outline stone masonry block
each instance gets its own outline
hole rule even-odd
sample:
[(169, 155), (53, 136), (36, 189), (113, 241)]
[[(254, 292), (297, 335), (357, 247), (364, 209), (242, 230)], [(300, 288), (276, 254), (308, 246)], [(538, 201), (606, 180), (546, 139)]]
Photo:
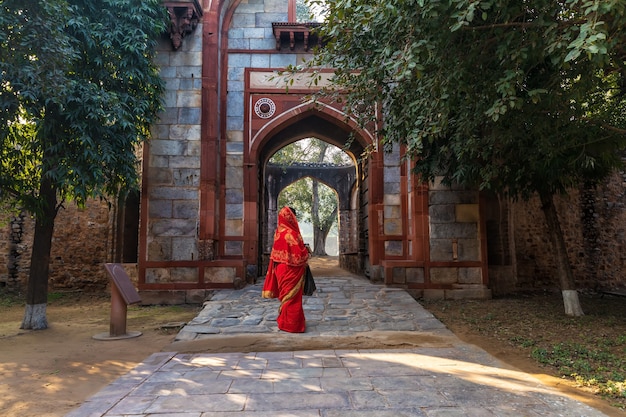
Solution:
[(226, 119), (226, 126), (228, 130), (242, 130), (243, 128), (243, 117), (241, 116), (227, 116)]
[(238, 92), (229, 92), (227, 96), (227, 112), (228, 116), (233, 117), (243, 117), (244, 107), (244, 103), (243, 94)]
[(175, 282), (179, 283), (184, 282), (198, 282), (198, 269), (189, 267), (182, 267), (180, 268), (170, 268), (171, 274), (171, 282)]
[(180, 81), (179, 90), (201, 90), (202, 88), (202, 83), (201, 79), (198, 79), (194, 78), (192, 79), (181, 79)]
[(458, 261), (480, 261), (480, 241), (477, 239), (458, 239)]
[(398, 182), (385, 182), (383, 186), (384, 186), (384, 193), (389, 194), (399, 194), (401, 189), (400, 183)]
[(182, 66), (191, 67), (197, 67), (202, 65), (202, 51), (184, 52), (179, 51), (179, 52), (171, 55), (170, 60), (170, 65), (178, 67)]
[(228, 219), (243, 219), (243, 204), (226, 204), (225, 207), (225, 218)]
[(385, 206), (384, 209), (384, 215), (385, 219), (400, 219), (401, 217), (401, 213), (400, 206)]
[(149, 203), (149, 214), (150, 218), (172, 218), (172, 200), (151, 200)]
[(196, 236), (196, 219), (159, 219), (157, 220), (151, 220), (148, 226), (150, 235), (163, 237), (166, 236)]
[(401, 241), (385, 241), (384, 245), (385, 249), (385, 253), (386, 255), (395, 256), (401, 256), (403, 252), (403, 242)]
[(455, 222), (456, 205), (452, 204), (439, 204), (429, 206), (429, 221), (432, 223), (451, 223)]
[(408, 267), (410, 268), (406, 268), (406, 282), (409, 283), (424, 283), (424, 269), (422, 268), (416, 268)]
[(202, 96), (201, 91), (197, 90), (191, 90), (193, 91), (185, 90), (179, 90), (177, 93), (177, 101), (176, 103), (178, 107), (201, 107), (202, 101)]
[(226, 188), (240, 188), (243, 184), (243, 172), (242, 168), (236, 167), (226, 167), (225, 171), (225, 176), (226, 180), (225, 182)]
[[(197, 156), (191, 156), (184, 155), (180, 156), (174, 156), (169, 158), (169, 166), (172, 168), (200, 168), (200, 159), (199, 155)], [(196, 143), (195, 141), (191, 143)]]
[(198, 189), (193, 189), (178, 187), (152, 187), (149, 191), (149, 196), (151, 201), (155, 199), (174, 200), (198, 200)]
[(156, 155), (178, 155), (182, 153), (183, 147), (183, 143), (179, 141), (171, 140), (152, 140), (150, 143), (150, 150), (151, 154)]
[(243, 142), (243, 132), (241, 131), (227, 131), (226, 133), (226, 137), (228, 142)]
[(457, 191), (453, 192), (449, 191), (434, 191), (430, 190), (428, 194), (429, 194), (429, 204), (433, 205), (440, 204), (476, 204), (478, 201), (478, 193), (475, 191)]
[(462, 239), (463, 238), (476, 238), (478, 234), (478, 229), (477, 224), (467, 223), (430, 223), (430, 237), (433, 239), (442, 239), (447, 238), (451, 239), (456, 238)]
[(237, 9), (236, 14), (255, 14), (264, 12), (264, 8), (263, 4), (259, 3), (255, 3), (245, 2), (242, 1), (238, 6)]
[(242, 236), (243, 234), (243, 220), (241, 219), (235, 219), (233, 220), (225, 220), (225, 236)]
[(149, 158), (149, 166), (155, 168), (165, 168), (169, 167), (169, 157), (167, 156), (157, 155), (153, 155), (151, 154)]
[(453, 247), (451, 239), (430, 239), (430, 261), (453, 261)]
[(256, 15), (256, 22), (255, 27), (263, 27), (270, 26), (274, 22), (288, 22), (288, 15), (286, 11), (282, 13), (264, 13)]
[(239, 241), (226, 241), (224, 244), (225, 255), (230, 256), (241, 256), (243, 253), (243, 242)]
[(173, 217), (181, 219), (197, 219), (199, 212), (199, 204), (197, 200), (175, 200), (173, 203)]
[(244, 148), (243, 142), (229, 142), (226, 144), (226, 148), (227, 154), (243, 154)]
[(156, 283), (169, 282), (170, 278), (170, 270), (166, 268), (146, 268), (146, 283), (151, 283), (149, 284)]
[(471, 267), (469, 268), (459, 268), (459, 284), (482, 284), (482, 272), (481, 268), (475, 267)]
[(386, 219), (385, 217), (384, 224), (384, 231), (385, 235), (401, 235), (402, 233), (402, 220), (400, 219)]
[[(251, 54), (246, 54), (237, 53), (235, 54), (229, 54), (229, 76), (231, 69), (238, 68), (242, 69), (248, 67), (250, 67), (251, 63)], [(231, 79), (233, 78), (228, 78)]]
[(456, 221), (461, 222), (478, 223), (480, 218), (479, 213), (479, 204), (458, 204), (455, 206), (456, 214)]
[(443, 177), (439, 176), (437, 177), (436, 177), (434, 182), (430, 182), (429, 185), (429, 189), (432, 190), (454, 191), (458, 191), (465, 190), (466, 188), (456, 183), (451, 184), (450, 186), (446, 185), (445, 186), (442, 182)]
[(177, 66), (176, 69), (176, 77), (184, 79), (193, 79), (197, 78), (200, 79), (202, 75), (202, 66)]
[(199, 125), (201, 122), (201, 109), (196, 107), (192, 108), (179, 108), (178, 123), (181, 124), (187, 124), (194, 125), (192, 124)]
[(204, 275), (205, 282), (222, 283), (232, 283), (236, 276), (236, 269), (232, 267), (206, 267)]
[(188, 140), (185, 144), (185, 149), (184, 156), (187, 156), (200, 157), (201, 153), (201, 143), (199, 140), (195, 141)]
[(458, 282), (458, 268), (430, 268), (430, 282), (438, 284), (454, 284)]
[(172, 240), (172, 260), (196, 260), (199, 258), (197, 244), (197, 239), (194, 237), (173, 237)]
[(393, 205), (400, 206), (401, 202), (400, 197), (400, 195), (393, 193), (395, 194), (385, 194), (383, 197), (383, 203), (386, 205)]
[(203, 28), (203, 24), (199, 23), (193, 32), (189, 35), (185, 37), (182, 45), (180, 50), (172, 53), (173, 54), (184, 52), (195, 52), (202, 51), (203, 45)]
[(298, 64), (297, 60), (297, 56), (294, 54), (275, 54), (270, 56), (270, 67), (274, 67), (279, 68), (286, 67), (289, 65), (296, 65)]
[(169, 139), (170, 137), (170, 125), (157, 124), (153, 124), (151, 127), (151, 134), (152, 140), (159, 139)]
[[(148, 252), (147, 256), (149, 261), (167, 261), (171, 260), (171, 246), (172, 242), (170, 237), (160, 237), (156, 238), (150, 238), (148, 243), (147, 252)], [(157, 281), (149, 281), (146, 275), (146, 283), (159, 282)], [(155, 271), (160, 271), (160, 269), (155, 269)]]
[(262, 3), (264, 3), (264, 11), (272, 13), (283, 12), (288, 9), (288, 1), (286, 0), (266, 0)]
[[(228, 70), (227, 76), (227, 80), (232, 81), (244, 81), (245, 69), (245, 67), (234, 67), (230, 66)], [(246, 55), (246, 56), (248, 60), (250, 59), (248, 55)], [(240, 56), (242, 55), (238, 55), (236, 56)], [(229, 92), (231, 91), (230, 89)]]
[(253, 54), (251, 57), (251, 66), (254, 68), (265, 68), (269, 67), (270, 59), (270, 57), (266, 54)]
[(385, 182), (400, 182), (401, 178), (401, 172), (399, 167), (393, 166), (391, 167), (385, 167), (383, 175), (384, 181)]
[(173, 175), (171, 170), (169, 169), (150, 167), (147, 174), (149, 180), (151, 184), (158, 185), (173, 185)]
[(199, 186), (200, 182), (200, 170), (196, 169), (177, 168), (173, 170), (173, 179), (174, 185), (179, 186), (190, 186), (195, 187)]
[(236, 39), (240, 39), (244, 38), (244, 29), (242, 28), (233, 28), (231, 27), (228, 31), (228, 38), (229, 40)]
[(227, 154), (226, 159), (226, 166), (235, 167), (242, 167), (243, 165), (243, 155), (241, 154)]
[(233, 189), (226, 189), (225, 192), (225, 202), (228, 204), (241, 204), (243, 203), (244, 193), (242, 188), (236, 188), (238, 189), (231, 188)]
[(233, 49), (238, 49), (249, 50), (250, 48), (250, 39), (244, 38), (229, 38), (228, 41), (228, 48), (232, 50)]
[(250, 39), (250, 49), (253, 50), (266, 50), (271, 49), (275, 47), (275, 40), (270, 38), (265, 38), (267, 39)]
[(406, 268), (402, 267), (393, 267), (392, 270), (392, 282), (395, 284), (405, 284), (407, 280), (406, 277)]
[(243, 37), (249, 39), (264, 39), (265, 37), (265, 29), (263, 28), (244, 28), (243, 31)]

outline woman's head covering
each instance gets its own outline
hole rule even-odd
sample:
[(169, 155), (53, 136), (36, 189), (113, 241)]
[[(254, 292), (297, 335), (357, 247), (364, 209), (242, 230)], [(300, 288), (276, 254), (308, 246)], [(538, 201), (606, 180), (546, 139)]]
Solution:
[(270, 258), (276, 262), (283, 263), (293, 266), (301, 266), (306, 264), (309, 255), (302, 238), (297, 220), (294, 214), (289, 207), (284, 207), (279, 211), (278, 218), (278, 225), (274, 237), (274, 243)]

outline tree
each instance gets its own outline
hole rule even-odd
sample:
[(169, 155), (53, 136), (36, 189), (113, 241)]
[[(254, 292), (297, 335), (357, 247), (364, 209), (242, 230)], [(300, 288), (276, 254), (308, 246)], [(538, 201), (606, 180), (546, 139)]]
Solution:
[(320, 32), (327, 42), (310, 65), (335, 67), (335, 88), (321, 92), (327, 97), (342, 96), (347, 111), (364, 125), (376, 118), (376, 107), (381, 107), (384, 121), (379, 134), (384, 144), (401, 143), (415, 162), (414, 171), (424, 181), (431, 181), (438, 175), (446, 184), (455, 183), (522, 199), (539, 196), (554, 249), (566, 315), (583, 315), (552, 197), (585, 182), (598, 182), (621, 163), (619, 155), (626, 141), (625, 118), (626, 100), (626, 2), (606, 0), (452, 0), (446, 1), (424, 0), (378, 2), (371, 0), (338, 0), (327, 4), (327, 19)]
[(161, 107), (161, 98), (164, 88), (153, 60), (156, 41), (166, 28), (166, 11), (159, 0), (136, 1), (114, 0), (78, 0), (26, 1), (4, 0), (2, 4), (0, 50), (2, 58), (2, 83), (0, 87), (0, 104), (8, 111), (1, 116), (0, 197), (35, 215), (35, 230), (26, 300), (26, 311), (21, 327), (27, 329), (47, 329), (46, 306), (50, 252), (56, 214), (65, 201), (74, 201), (81, 206), (89, 198), (106, 198), (137, 186), (138, 178), (137, 146), (149, 136), (149, 129)]

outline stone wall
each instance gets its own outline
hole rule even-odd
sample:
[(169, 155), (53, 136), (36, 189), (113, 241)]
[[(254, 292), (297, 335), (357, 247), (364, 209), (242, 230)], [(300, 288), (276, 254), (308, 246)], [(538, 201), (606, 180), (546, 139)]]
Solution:
[[(49, 282), (50, 290), (71, 290), (104, 291), (108, 283), (108, 278), (102, 264), (111, 260), (112, 254), (113, 213), (105, 202), (90, 200), (84, 210), (71, 203), (62, 208), (56, 218), (52, 245)], [(17, 243), (12, 237), (17, 231), (18, 226), (5, 216), (0, 222), (0, 286), (12, 292), (25, 292), (30, 266), (34, 229), (34, 219), (24, 214), (22, 226), (21, 240)], [(15, 280), (9, 275), (13, 268), (16, 272)]]
[[(625, 268), (626, 264), (626, 175), (622, 172), (616, 172), (605, 182), (595, 187), (584, 187), (571, 191), (569, 195), (556, 198), (556, 203), (575, 279), (578, 287), (591, 289), (621, 287), (626, 286)], [(547, 233), (544, 217), (537, 198), (527, 202), (519, 202), (512, 205), (512, 221), (516, 255), (517, 277), (516, 289), (558, 288), (553, 254)]]

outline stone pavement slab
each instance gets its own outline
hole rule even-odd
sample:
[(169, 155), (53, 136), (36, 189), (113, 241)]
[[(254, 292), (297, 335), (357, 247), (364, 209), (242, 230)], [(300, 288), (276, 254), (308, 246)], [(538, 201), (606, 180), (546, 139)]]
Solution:
[[(201, 351), (194, 353), (161, 352), (153, 354), (137, 367), (105, 388), (66, 416), (71, 417), (99, 416), (114, 417), (158, 416), (163, 417), (315, 417), (481, 416), (575, 416), (596, 417), (604, 414), (549, 387), (529, 375), (509, 367), (477, 347), (462, 342), (403, 290), (374, 285), (362, 278), (316, 278), (318, 291), (313, 297), (304, 297), (308, 331), (303, 334), (287, 334), (277, 330), (275, 320), (279, 301), (261, 299), (260, 284), (241, 289), (217, 292), (196, 318), (183, 328), (177, 337), (178, 343), (210, 345), (220, 339), (243, 334), (250, 338), (265, 338), (276, 342), (276, 351), (209, 353)], [(342, 349), (330, 347), (322, 350), (285, 350), (280, 340), (296, 341), (304, 338), (333, 342), (338, 336), (384, 334), (414, 335), (417, 342), (405, 349)]]

